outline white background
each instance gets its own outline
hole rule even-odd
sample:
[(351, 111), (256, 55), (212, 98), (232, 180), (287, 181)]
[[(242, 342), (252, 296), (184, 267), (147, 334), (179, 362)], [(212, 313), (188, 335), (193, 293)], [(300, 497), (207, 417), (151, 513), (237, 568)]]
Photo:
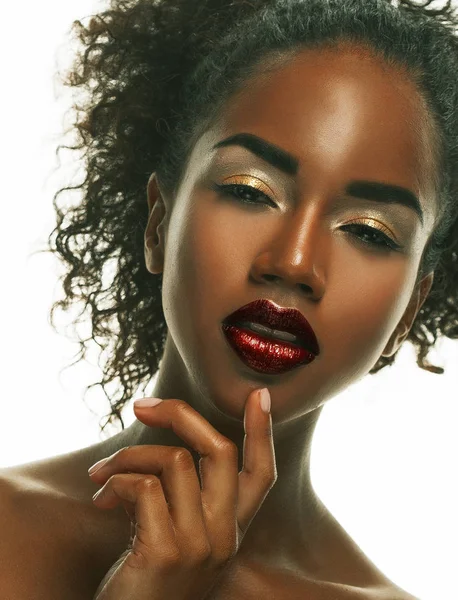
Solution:
[[(54, 174), (57, 164), (54, 153), (63, 128), (63, 115), (70, 98), (64, 93), (57, 99), (54, 80), (57, 57), (64, 62), (67, 49), (61, 47), (72, 21), (96, 11), (101, 4), (91, 0), (32, 0), (8, 3), (3, 7), (0, 43), (1, 89), (1, 160), (2, 172), (0, 256), (1, 272), (0, 321), (2, 337), (2, 414), (0, 444), (0, 468), (75, 450), (99, 441), (98, 419), (110, 409), (101, 388), (96, 388), (86, 396), (94, 415), (82, 401), (84, 387), (100, 378), (95, 352), (91, 361), (58, 372), (75, 359), (79, 345), (54, 332), (48, 321), (49, 308), (62, 293), (56, 286), (59, 264), (50, 254), (30, 255), (43, 245), (54, 224), (52, 196), (64, 179), (63, 169)], [(403, 347), (395, 366), (365, 379), (331, 401), (324, 409), (314, 439), (312, 473), (315, 488), (326, 505), (365, 552), (390, 579), (422, 600), (457, 600), (458, 478), (458, 370), (458, 342), (444, 339), (430, 358), (447, 369), (444, 375), (433, 375), (417, 368), (412, 346)], [(124, 411), (126, 426), (134, 420), (130, 404)], [(144, 394), (137, 393), (132, 399), (149, 395), (153, 381)], [(66, 316), (64, 324), (71, 324), (71, 316)]]

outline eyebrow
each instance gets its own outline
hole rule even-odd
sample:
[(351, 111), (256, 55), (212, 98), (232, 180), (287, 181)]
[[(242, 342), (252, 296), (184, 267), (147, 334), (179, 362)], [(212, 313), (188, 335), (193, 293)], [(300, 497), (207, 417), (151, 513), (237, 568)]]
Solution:
[[(412, 191), (397, 185), (364, 180), (356, 180), (350, 182), (345, 189), (345, 193), (354, 197), (389, 204), (397, 204), (405, 206), (413, 210), (417, 215), (422, 225), (424, 224), (423, 213), (419, 199)], [(237, 133), (215, 144), (213, 149), (235, 145), (244, 147), (262, 159), (290, 176), (295, 176), (299, 168), (299, 160), (294, 156), (283, 149), (262, 138), (250, 133)]]

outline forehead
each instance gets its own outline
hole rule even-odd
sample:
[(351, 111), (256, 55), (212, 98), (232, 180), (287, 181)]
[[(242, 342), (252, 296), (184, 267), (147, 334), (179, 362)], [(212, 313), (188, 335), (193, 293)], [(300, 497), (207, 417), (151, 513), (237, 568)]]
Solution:
[(411, 188), (423, 201), (425, 208), (431, 205), (434, 189), (433, 183), (434, 167), (430, 134), (430, 121), (424, 100), (414, 83), (401, 68), (392, 67), (364, 47), (345, 44), (336, 48), (306, 49), (269, 72), (253, 79), (228, 102), (220, 123), (225, 135), (242, 131), (248, 131), (271, 140), (300, 159), (299, 179), (320, 174), (327, 177), (346, 177), (384, 180)]

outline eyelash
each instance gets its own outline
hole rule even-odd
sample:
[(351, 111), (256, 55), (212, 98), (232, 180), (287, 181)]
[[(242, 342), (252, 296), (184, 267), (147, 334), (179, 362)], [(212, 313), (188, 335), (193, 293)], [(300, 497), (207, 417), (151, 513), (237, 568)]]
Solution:
[[(234, 197), (244, 204), (255, 205), (266, 204), (270, 203), (271, 206), (276, 207), (275, 203), (265, 194), (256, 188), (245, 184), (215, 184), (214, 188), (219, 193), (223, 195), (229, 195)], [(369, 226), (357, 223), (352, 223), (345, 226), (347, 228), (355, 228), (363, 231), (363, 235), (379, 236), (379, 240), (383, 240), (378, 242), (370, 241), (368, 242), (363, 240), (361, 236), (356, 235), (357, 238), (364, 244), (380, 250), (396, 250), (402, 247), (397, 244), (393, 240), (377, 229)], [(259, 202), (243, 200), (237, 192), (237, 188), (256, 194), (265, 198), (269, 202)]]

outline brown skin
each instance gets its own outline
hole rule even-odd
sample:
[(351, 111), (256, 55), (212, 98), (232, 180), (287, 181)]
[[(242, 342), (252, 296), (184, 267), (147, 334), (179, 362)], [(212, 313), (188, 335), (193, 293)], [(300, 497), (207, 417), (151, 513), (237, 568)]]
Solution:
[[(414, 284), (423, 249), (434, 226), (436, 207), (425, 110), (417, 90), (405, 75), (363, 51), (355, 53), (350, 46), (341, 46), (338, 52), (307, 49), (267, 78), (258, 78), (232, 99), (221, 120), (201, 137), (194, 148), (176, 199), (164, 196), (154, 173), (148, 184), (149, 221), (145, 233), (145, 260), (151, 274), (163, 273), (163, 305), (169, 332), (153, 396), (183, 400), (238, 447), (238, 470), (242, 469), (244, 444), (244, 405), (251, 390), (268, 386), (272, 399), (272, 415), (277, 479), (247, 531), (240, 552), (240, 563), (262, 565), (272, 586), (282, 581), (279, 566), (286, 566), (302, 577), (313, 598), (328, 598), (314, 587), (317, 583), (357, 585), (368, 589), (382, 584), (396, 589), (361, 552), (317, 497), (310, 479), (310, 454), (314, 430), (324, 404), (368, 373), (380, 355), (391, 356), (405, 339), (431, 287), (434, 274), (427, 275), (414, 290)], [(221, 322), (236, 309), (260, 297), (302, 311), (314, 329), (322, 352), (312, 363), (280, 376), (263, 376), (244, 366), (228, 346), (221, 330)], [(192, 454), (198, 471), (199, 455), (170, 429), (157, 429), (138, 421), (106, 442), (41, 464), (41, 470), (22, 469), (23, 474), (37, 473), (87, 506), (97, 488), (84, 471), (94, 462), (125, 446), (152, 444), (186, 447)], [(413, 211), (403, 206), (376, 203), (343, 195), (345, 185), (356, 178), (405, 186), (419, 196), (424, 214), (423, 227)], [(300, 166), (296, 177), (287, 176), (242, 147), (233, 146), (211, 151), (211, 145), (237, 132), (252, 132), (297, 156)], [(240, 204), (235, 197), (220, 196), (210, 187), (230, 176), (252, 175), (271, 188), (275, 208), (261, 203), (259, 207)], [(122, 509), (110, 513), (93, 507), (91, 531), (110, 531), (114, 553), (104, 555), (100, 570), (125, 547), (129, 526)], [(396, 251), (374, 251), (342, 226), (360, 220), (374, 219), (389, 230), (403, 249)], [(331, 588), (335, 598), (350, 598), (344, 588)], [(398, 591), (398, 598), (411, 597)]]
[(122, 502), (132, 519), (132, 545), (115, 571), (102, 582), (97, 600), (125, 600), (129, 597), (138, 600), (193, 600), (209, 598), (208, 593), (221, 583), (220, 576), (226, 577), (229, 564), (237, 555), (246, 531), (276, 480), (275, 454), (273, 448), (271, 415), (261, 410), (259, 390), (253, 390), (246, 401), (244, 418), (245, 436), (243, 470), (238, 471), (238, 454), (236, 446), (215, 429), (196, 411), (183, 400), (169, 399), (155, 406), (134, 407), (138, 418), (147, 426), (171, 429), (201, 455), (199, 481), (192, 454), (184, 448), (152, 445), (139, 445), (124, 449), (91, 469), (91, 478), (103, 486), (94, 500), (100, 508), (112, 508)]

